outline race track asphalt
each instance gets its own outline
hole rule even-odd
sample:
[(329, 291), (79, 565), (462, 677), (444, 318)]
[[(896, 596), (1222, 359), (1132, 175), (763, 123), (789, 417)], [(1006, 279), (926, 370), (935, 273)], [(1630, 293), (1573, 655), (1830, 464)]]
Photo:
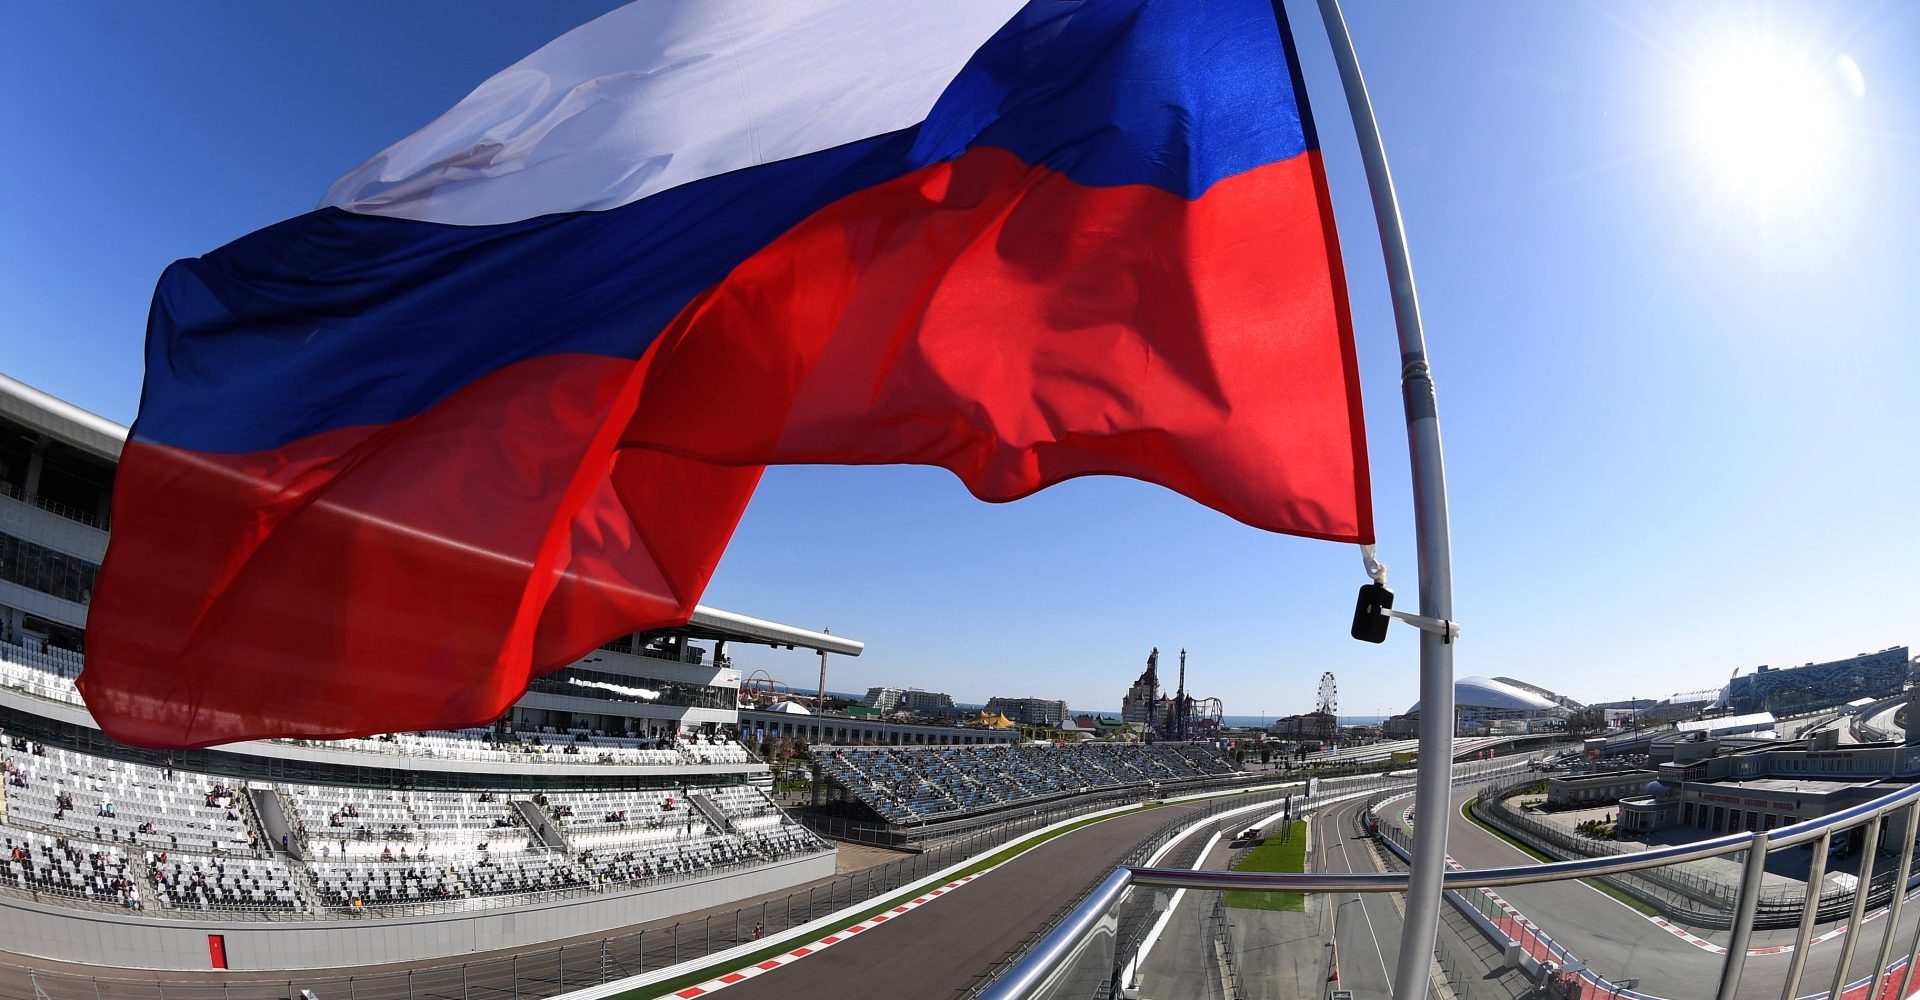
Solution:
[(1175, 818), (1200, 816), (1204, 805), (1181, 805), (1151, 809), (1102, 821), (1063, 835), (1013, 859), (931, 905), (922, 906), (815, 955), (726, 989), (725, 1000), (844, 1000), (848, 998), (952, 997), (977, 984), (979, 977), (1048, 920), (1079, 891), (1110, 873), (1120, 857), (1160, 826)]

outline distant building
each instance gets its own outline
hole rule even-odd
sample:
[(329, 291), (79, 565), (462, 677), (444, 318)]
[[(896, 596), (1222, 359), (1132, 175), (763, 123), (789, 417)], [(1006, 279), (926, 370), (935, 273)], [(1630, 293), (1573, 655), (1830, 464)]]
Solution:
[(1780, 669), (1762, 666), (1752, 673), (1732, 678), (1726, 690), (1726, 707), (1737, 713), (1773, 712), (1783, 714), (1805, 709), (1823, 708), (1861, 697), (1882, 697), (1899, 693), (1909, 676), (1909, 647), (1895, 646), (1873, 653), (1863, 653), (1847, 659)]
[(1159, 682), (1157, 676), (1157, 647), (1148, 658), (1146, 668), (1122, 698), (1121, 720), (1147, 728), (1156, 728), (1163, 717), (1168, 700), (1159, 694)]
[(1314, 712), (1283, 717), (1271, 725), (1270, 731), (1273, 735), (1287, 738), (1328, 740), (1333, 738), (1337, 731), (1337, 718), (1329, 713)]
[(956, 707), (953, 698), (948, 694), (911, 688), (881, 687), (870, 687), (863, 699), (863, 705), (877, 709), (883, 713), (891, 713), (897, 710), (924, 711), (952, 710)]
[(956, 708), (954, 699), (948, 694), (909, 688), (902, 693), (900, 699), (901, 707), (916, 711), (952, 710)]
[[(1619, 798), (1620, 829), (1640, 834), (1671, 827), (1690, 828), (1705, 836), (1727, 832), (1767, 830), (1846, 809), (1908, 785), (1920, 775), (1920, 747), (1895, 743), (1839, 745), (1836, 732), (1785, 744), (1691, 736), (1654, 748), (1648, 769), (1620, 776), (1619, 789), (1607, 788), (1596, 799), (1624, 791), (1629, 777), (1637, 778), (1641, 787)], [(1909, 836), (1900, 818), (1889, 818), (1890, 837)]]
[[(1535, 692), (1543, 689), (1530, 685), (1520, 687), (1495, 678), (1471, 676), (1455, 679), (1455, 710), (1458, 733), (1503, 732), (1529, 732), (1563, 728), (1568, 710), (1559, 703)], [(1416, 702), (1404, 715), (1417, 718), (1421, 706)]]
[(1052, 700), (1037, 698), (1020, 698), (992, 697), (986, 705), (986, 712), (1003, 714), (1009, 719), (1020, 723), (1058, 727), (1067, 719), (1069, 714), (1066, 703), (1062, 700)]

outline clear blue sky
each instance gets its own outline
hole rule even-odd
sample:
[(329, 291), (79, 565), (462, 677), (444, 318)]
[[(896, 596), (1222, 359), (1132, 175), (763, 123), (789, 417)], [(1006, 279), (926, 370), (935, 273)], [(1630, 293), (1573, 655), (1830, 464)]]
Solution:
[[(1916, 377), (1920, 367), (1920, 137), (1919, 6), (1892, 3), (1411, 5), (1354, 1), (1348, 11), (1399, 183), (1439, 384), (1454, 516), (1460, 673), (1519, 676), (1585, 700), (1657, 695), (1721, 682), (1736, 668), (1790, 665), (1920, 640)], [(13, 6), (0, 45), (8, 149), (0, 168), (9, 203), (0, 236), (0, 370), (121, 422), (133, 418), (141, 379), (140, 345), (150, 291), (163, 266), (312, 207), (333, 179), (450, 106), (483, 78), (610, 3), (110, 3), (50, 0)], [(708, 594), (706, 603), (865, 639), (871, 652), (836, 664), (830, 687), (904, 684), (947, 690), (963, 700), (1030, 693), (1112, 711), (1151, 646), (1190, 649), (1191, 686), (1239, 715), (1306, 711), (1322, 670), (1338, 674), (1346, 714), (1400, 711), (1415, 697), (1416, 653), (1411, 629), (1374, 648), (1344, 636), (1361, 565), (1352, 547), (1259, 534), (1154, 486), (1082, 479), (1009, 506), (975, 502), (944, 471), (797, 467), (769, 473)], [(1383, 552), (1405, 606), (1413, 605), (1414, 557), (1392, 326), (1365, 189), (1316, 14), (1291, 2), (1330, 165), (1358, 321)], [(811, 657), (758, 652), (741, 660), (810, 687)]]

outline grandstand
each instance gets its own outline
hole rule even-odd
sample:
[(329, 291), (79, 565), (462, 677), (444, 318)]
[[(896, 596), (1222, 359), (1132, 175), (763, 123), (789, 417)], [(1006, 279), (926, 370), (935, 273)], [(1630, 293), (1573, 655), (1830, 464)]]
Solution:
[(1879, 698), (1900, 693), (1909, 678), (1909, 648), (1897, 645), (1874, 653), (1863, 653), (1846, 659), (1782, 669), (1761, 666), (1753, 673), (1733, 677), (1726, 689), (1726, 707), (1737, 713), (1773, 712), (1777, 715), (1834, 706), (1859, 697)]
[[(0, 884), (128, 908), (223, 913), (278, 909), (318, 915), (331, 908), (378, 915), (386, 908), (442, 900), (464, 901), (467, 906), (514, 904), (514, 898), (590, 886), (605, 890), (830, 850), (751, 785), (687, 784), (642, 791), (448, 791), (251, 782), (240, 788), (221, 776), (106, 758), (11, 737), (3, 753), (6, 781), (0, 836), (9, 843), (9, 869)], [(277, 843), (271, 829), (286, 830), (287, 840)]]
[[(684, 627), (622, 636), (542, 679), (493, 727), (340, 740), (261, 740), (169, 755), (116, 745), (99, 730), (74, 685), (84, 666), (88, 603), (112, 522), (112, 489), (125, 429), (0, 375), (0, 844), (0, 937), (10, 952), (83, 963), (154, 969), (207, 968), (207, 928), (224, 931), (228, 968), (271, 968), (293, 953), (313, 967), (434, 959), (475, 948), (515, 948), (804, 884), (833, 873), (835, 850), (779, 809), (767, 794), (771, 771), (738, 740), (739, 674), (728, 645), (749, 644), (859, 655), (861, 643), (702, 606)], [(347, 930), (371, 925), (386, 929), (370, 938)], [(544, 919), (513, 920), (532, 909)]]
[(897, 826), (922, 825), (1086, 792), (1232, 779), (1241, 773), (1217, 746), (1207, 743), (1077, 743), (910, 747), (861, 747), (815, 746), (812, 752), (824, 778), (886, 823)]

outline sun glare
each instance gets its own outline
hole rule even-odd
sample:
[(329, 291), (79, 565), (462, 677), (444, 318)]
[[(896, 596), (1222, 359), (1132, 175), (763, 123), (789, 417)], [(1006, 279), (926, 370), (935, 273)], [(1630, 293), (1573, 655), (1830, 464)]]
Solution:
[(1833, 151), (1840, 100), (1864, 91), (1858, 67), (1846, 56), (1822, 58), (1792, 52), (1773, 44), (1751, 43), (1728, 49), (1702, 67), (1694, 106), (1696, 139), (1721, 183), (1764, 201), (1816, 193)]

